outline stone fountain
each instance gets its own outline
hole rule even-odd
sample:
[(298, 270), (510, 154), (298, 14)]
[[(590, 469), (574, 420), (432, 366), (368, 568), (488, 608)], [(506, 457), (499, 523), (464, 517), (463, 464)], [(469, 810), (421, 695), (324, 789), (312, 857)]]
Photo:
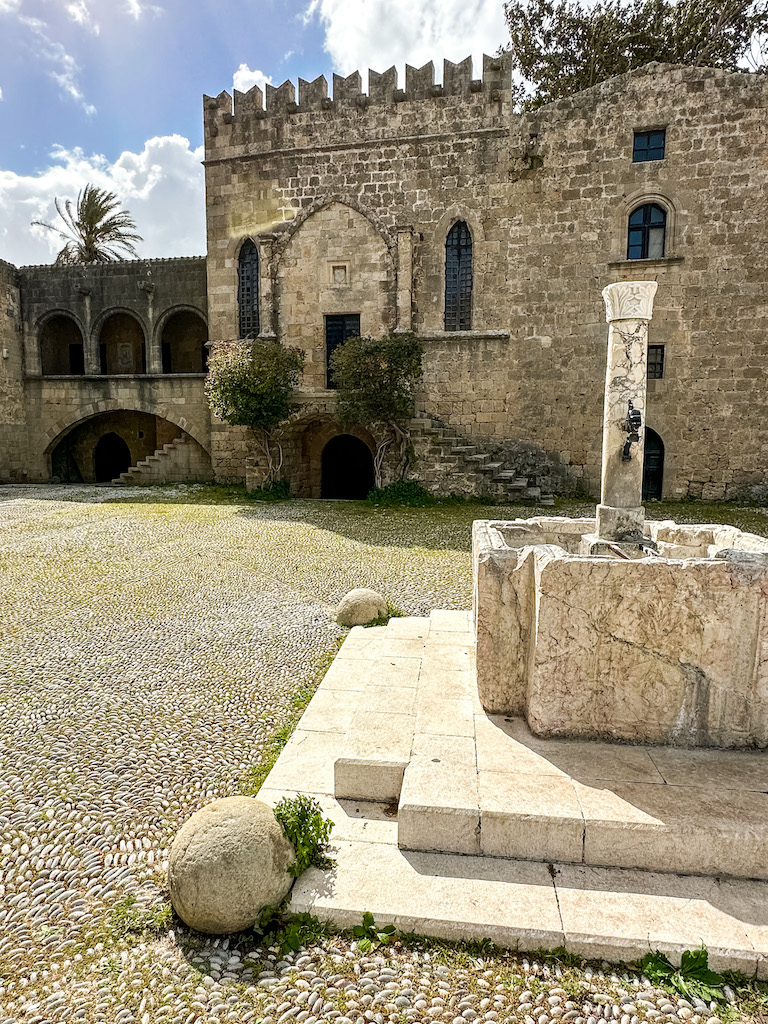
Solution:
[(686, 525), (645, 519), (642, 492), (648, 326), (656, 282), (625, 282), (608, 286), (603, 293), (609, 330), (604, 412), (601, 498), (594, 521), (544, 517), (506, 522), (475, 522), (473, 535), (477, 681), (480, 701), (488, 713), (524, 716), (534, 735), (608, 739), (685, 746), (768, 747), (768, 541), (723, 525)]

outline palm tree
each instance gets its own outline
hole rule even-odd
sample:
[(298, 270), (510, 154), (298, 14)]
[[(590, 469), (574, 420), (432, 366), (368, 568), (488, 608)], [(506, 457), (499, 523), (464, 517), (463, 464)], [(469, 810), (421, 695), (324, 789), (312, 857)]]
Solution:
[(139, 256), (133, 243), (143, 238), (135, 232), (136, 224), (128, 212), (117, 209), (119, 204), (116, 194), (88, 183), (77, 197), (76, 204), (68, 199), (62, 203), (56, 197), (55, 202), (56, 209), (67, 230), (42, 221), (32, 221), (33, 225), (38, 225), (57, 233), (66, 243), (56, 257), (56, 264), (83, 264), (112, 262), (130, 256)]

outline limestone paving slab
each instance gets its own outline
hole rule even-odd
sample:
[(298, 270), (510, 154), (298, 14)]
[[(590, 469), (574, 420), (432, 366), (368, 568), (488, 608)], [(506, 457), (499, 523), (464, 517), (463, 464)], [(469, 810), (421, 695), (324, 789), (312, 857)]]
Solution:
[[(669, 870), (677, 863), (715, 873), (725, 848), (737, 870), (760, 875), (759, 850), (766, 848), (768, 796), (758, 791), (764, 766), (759, 754), (634, 747), (595, 742), (551, 741), (533, 737), (520, 720), (475, 713), (473, 737), (451, 722), (451, 709), (463, 723), (471, 696), (471, 671), (439, 666), (431, 652), (444, 656), (447, 648), (439, 635), (456, 629), (432, 629), (430, 620), (407, 626), (408, 637), (381, 638), (386, 629), (352, 630), (327, 687), (353, 714), (347, 732), (297, 729), (261, 792), (273, 804), (284, 791), (315, 793), (334, 824), (335, 868), (306, 874), (294, 891), (292, 909), (309, 910), (342, 926), (357, 923), (365, 909), (405, 930), (450, 938), (487, 937), (515, 949), (560, 944), (584, 956), (633, 959), (656, 947), (674, 953), (706, 942), (714, 966), (768, 976), (768, 883), (750, 878), (698, 877)], [(378, 687), (371, 665), (383, 663), (395, 669), (402, 665), (414, 693), (416, 714), (369, 710), (363, 697)], [(639, 849), (643, 870), (620, 866), (623, 850)], [(718, 795), (707, 782), (708, 768), (727, 785)], [(435, 728), (445, 721), (445, 732), (433, 731), (424, 722), (430, 706), (435, 708)], [(349, 798), (338, 791), (340, 769), (351, 781)], [(357, 690), (346, 684), (345, 673), (367, 681)], [(605, 859), (605, 866), (582, 863), (586, 855)], [(468, 665), (472, 634), (464, 632)], [(744, 766), (744, 785), (739, 788), (739, 767)], [(413, 643), (423, 644), (422, 655), (414, 654)], [(437, 620), (445, 627), (457, 621), (453, 618)], [(373, 643), (363, 633), (379, 633)], [(328, 709), (338, 715), (335, 698)]]

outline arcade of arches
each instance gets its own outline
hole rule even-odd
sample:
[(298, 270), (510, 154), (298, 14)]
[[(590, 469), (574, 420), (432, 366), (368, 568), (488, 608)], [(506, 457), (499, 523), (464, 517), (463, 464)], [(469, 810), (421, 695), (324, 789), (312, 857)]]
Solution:
[[(156, 368), (164, 374), (198, 374), (207, 372), (208, 330), (203, 316), (192, 310), (181, 310), (170, 315), (164, 322), (160, 335), (160, 352), (161, 366)], [(142, 374), (151, 371), (147, 353), (147, 343), (142, 325), (132, 314), (121, 311), (112, 312), (104, 321), (98, 333), (98, 372), (103, 375)], [(81, 330), (73, 318), (65, 314), (55, 314), (44, 322), (39, 333), (41, 371), (43, 376), (74, 375), (81, 376), (85, 374), (85, 344)]]

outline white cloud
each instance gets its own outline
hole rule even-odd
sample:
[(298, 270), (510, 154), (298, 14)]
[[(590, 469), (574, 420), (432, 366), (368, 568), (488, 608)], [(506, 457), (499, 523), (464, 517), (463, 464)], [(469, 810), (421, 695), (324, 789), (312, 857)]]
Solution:
[(68, 3), (66, 9), (67, 13), (71, 19), (93, 33), (99, 35), (99, 26), (94, 20), (85, 0), (74, 0), (74, 2)]
[(264, 93), (265, 89), (265, 84), (272, 84), (272, 77), (266, 75), (261, 71), (256, 69), (252, 70), (245, 64), (240, 64), (233, 76), (233, 84), (234, 88), (243, 93), (247, 92), (256, 84)]
[(0, 86), (0, 101), (2, 101), (3, 97), (2, 89)]
[(430, 0), (420, 3), (409, 0), (371, 0), (364, 4), (357, 0), (311, 0), (305, 12), (306, 20), (319, 19), (325, 32), (324, 48), (330, 55), (338, 71), (344, 75), (360, 69), (365, 80), (365, 70), (369, 67), (381, 72), (395, 63), (401, 68), (406, 62), (418, 67), (433, 59), (439, 78), (442, 72), (442, 58), (457, 61), (472, 53), (475, 64), (474, 77), (479, 77), (482, 52), (494, 54), (508, 39), (501, 0)]
[(76, 199), (78, 192), (89, 182), (116, 193), (122, 205), (131, 213), (144, 240), (136, 246), (142, 257), (166, 257), (205, 254), (205, 212), (202, 158), (203, 148), (191, 149), (187, 139), (177, 135), (149, 139), (140, 153), (124, 152), (113, 164), (100, 155), (86, 156), (80, 149), (68, 150), (59, 147), (52, 155), (53, 164), (40, 174), (24, 176), (10, 171), (0, 171), (0, 207), (5, 212), (0, 225), (0, 258), (19, 265), (51, 262), (62, 245), (57, 235), (30, 224), (34, 219), (56, 223), (55, 199)]
[(60, 43), (54, 41), (49, 37), (47, 24), (39, 19), (31, 17), (20, 17), (19, 21), (31, 30), (35, 38), (37, 56), (49, 65), (48, 74), (59, 86), (62, 92), (81, 105), (86, 114), (91, 115), (96, 113), (96, 108), (86, 100), (78, 81), (80, 68), (75, 59)]
[(141, 0), (125, 0), (125, 11), (137, 21), (146, 15), (156, 16), (162, 13), (162, 8), (153, 4), (144, 2)]
[(0, 0), (0, 15), (3, 14), (14, 13), (20, 8), (21, 0)]

